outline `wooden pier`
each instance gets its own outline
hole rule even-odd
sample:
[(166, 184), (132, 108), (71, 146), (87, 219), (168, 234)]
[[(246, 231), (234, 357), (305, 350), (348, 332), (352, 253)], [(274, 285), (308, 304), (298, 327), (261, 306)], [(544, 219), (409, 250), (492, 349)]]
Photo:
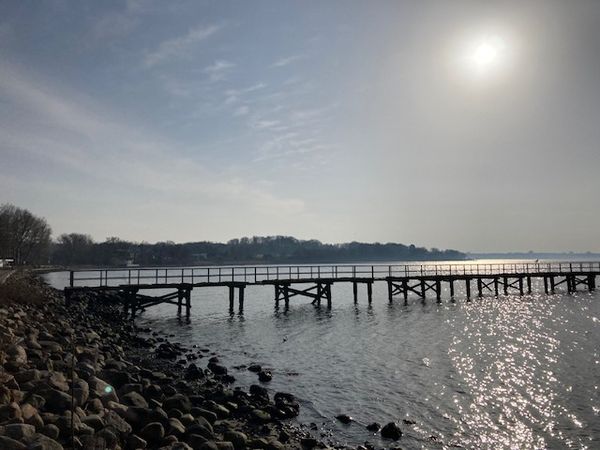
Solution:
[[(457, 263), (453, 264), (355, 265), (243, 266), (93, 269), (70, 271), (69, 286), (65, 288), (65, 296), (68, 302), (79, 293), (87, 291), (117, 293), (122, 302), (124, 311), (134, 317), (140, 311), (154, 305), (165, 303), (177, 306), (179, 315), (185, 307), (185, 313), (188, 317), (192, 306), (191, 290), (205, 287), (226, 287), (229, 291), (229, 309), (234, 312), (237, 289), (238, 309), (243, 312), (246, 286), (273, 286), (275, 306), (279, 307), (281, 300), (287, 309), (292, 297), (305, 297), (311, 299), (313, 304), (320, 306), (322, 301), (327, 301), (327, 308), (332, 306), (332, 285), (336, 283), (352, 283), (353, 301), (358, 302), (358, 292), (360, 284), (366, 286), (367, 302), (372, 303), (372, 289), (375, 282), (387, 283), (388, 299), (390, 303), (399, 298), (407, 303), (410, 295), (425, 300), (428, 294), (440, 303), (445, 295), (454, 301), (457, 286), (464, 285), (464, 297), (469, 301), (475, 293), (479, 297), (486, 295), (518, 295), (533, 294), (533, 280), (539, 280), (545, 294), (554, 294), (558, 288), (571, 294), (579, 289), (596, 290), (596, 277), (600, 275), (600, 262), (545, 262), (539, 263), (483, 264)], [(149, 294), (160, 290), (156, 295)]]

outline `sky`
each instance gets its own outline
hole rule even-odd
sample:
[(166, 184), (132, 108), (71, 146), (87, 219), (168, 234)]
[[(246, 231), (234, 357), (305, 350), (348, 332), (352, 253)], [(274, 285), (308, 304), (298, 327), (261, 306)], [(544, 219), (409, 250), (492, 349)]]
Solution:
[(221, 241), (244, 236), (286, 235), (329, 242), (394, 242), (467, 251), (600, 251), (600, 2), (596, 1), (268, 1), (0, 1), (0, 203), (13, 203), (48, 219), (55, 236), (69, 232), (89, 233), (99, 242), (112, 235), (135, 241)]

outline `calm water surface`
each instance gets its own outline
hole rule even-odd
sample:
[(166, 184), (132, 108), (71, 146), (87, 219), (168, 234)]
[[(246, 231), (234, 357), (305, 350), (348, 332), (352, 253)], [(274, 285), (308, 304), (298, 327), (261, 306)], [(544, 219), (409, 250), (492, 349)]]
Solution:
[[(374, 284), (373, 305), (367, 305), (365, 292), (359, 292), (359, 303), (353, 304), (351, 285), (337, 284), (332, 287), (333, 308), (315, 307), (304, 297), (291, 298), (289, 311), (274, 308), (272, 287), (247, 287), (244, 313), (229, 314), (226, 288), (205, 288), (192, 291), (192, 315), (189, 321), (177, 319), (175, 306), (163, 305), (151, 308), (139, 317), (138, 324), (176, 336), (172, 339), (188, 345), (197, 344), (217, 350), (223, 363), (229, 366), (256, 363), (272, 369), (275, 378), (267, 386), (271, 391), (291, 391), (303, 401), (300, 422), (318, 424), (317, 433), (354, 446), (368, 441), (377, 446), (391, 446), (364, 428), (370, 422), (414, 420), (416, 425), (401, 425), (405, 436), (397, 443), (404, 448), (448, 448), (452, 445), (473, 448), (600, 448), (600, 294), (581, 291), (574, 294), (486, 297), (466, 302), (458, 289), (456, 304), (446, 298), (440, 306), (433, 300), (422, 301), (416, 298), (389, 304), (385, 282)], [(231, 370), (239, 385), (246, 386), (257, 382), (256, 375), (243, 370)], [(350, 414), (357, 422), (347, 425), (339, 424), (334, 417), (341, 413)], [(51, 283), (60, 287), (66, 276), (58, 273), (47, 276)]]

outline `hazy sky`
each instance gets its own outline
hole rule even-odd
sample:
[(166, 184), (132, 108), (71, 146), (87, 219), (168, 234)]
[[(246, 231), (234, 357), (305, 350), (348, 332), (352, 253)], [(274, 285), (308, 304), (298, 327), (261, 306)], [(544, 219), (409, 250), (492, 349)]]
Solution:
[(283, 234), (326, 241), (391, 241), (472, 251), (549, 250), (600, 251), (600, 1), (253, 1), (175, 2), (0, 1), (0, 203), (8, 201), (47, 218), (56, 234), (85, 231), (100, 241), (111, 235), (133, 240), (224, 240), (242, 236)]

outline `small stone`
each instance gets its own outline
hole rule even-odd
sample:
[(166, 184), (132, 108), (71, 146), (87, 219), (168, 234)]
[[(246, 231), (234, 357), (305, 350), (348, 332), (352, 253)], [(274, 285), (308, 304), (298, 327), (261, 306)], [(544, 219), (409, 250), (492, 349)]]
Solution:
[(214, 443), (216, 444), (216, 445), (219, 450), (235, 450), (233, 443), (228, 441), (218, 441)]
[(259, 381), (263, 382), (267, 382), (271, 381), (273, 377), (271, 372), (269, 371), (262, 371), (258, 373), (258, 377)]
[(377, 432), (379, 431), (381, 427), (379, 423), (375, 422), (371, 423), (372, 424), (367, 425), (366, 429), (372, 432)]
[(261, 371), (262, 369), (263, 368), (259, 365), (257, 364), (253, 364), (249, 366), (248, 366), (247, 370), (253, 372), (257, 373)]
[(210, 370), (216, 375), (226, 375), (227, 373), (227, 368), (214, 362), (210, 362), (207, 367)]
[(336, 419), (342, 423), (345, 424), (350, 424), (353, 420), (354, 419), (350, 416), (345, 414), (341, 414), (337, 416), (336, 415)]

